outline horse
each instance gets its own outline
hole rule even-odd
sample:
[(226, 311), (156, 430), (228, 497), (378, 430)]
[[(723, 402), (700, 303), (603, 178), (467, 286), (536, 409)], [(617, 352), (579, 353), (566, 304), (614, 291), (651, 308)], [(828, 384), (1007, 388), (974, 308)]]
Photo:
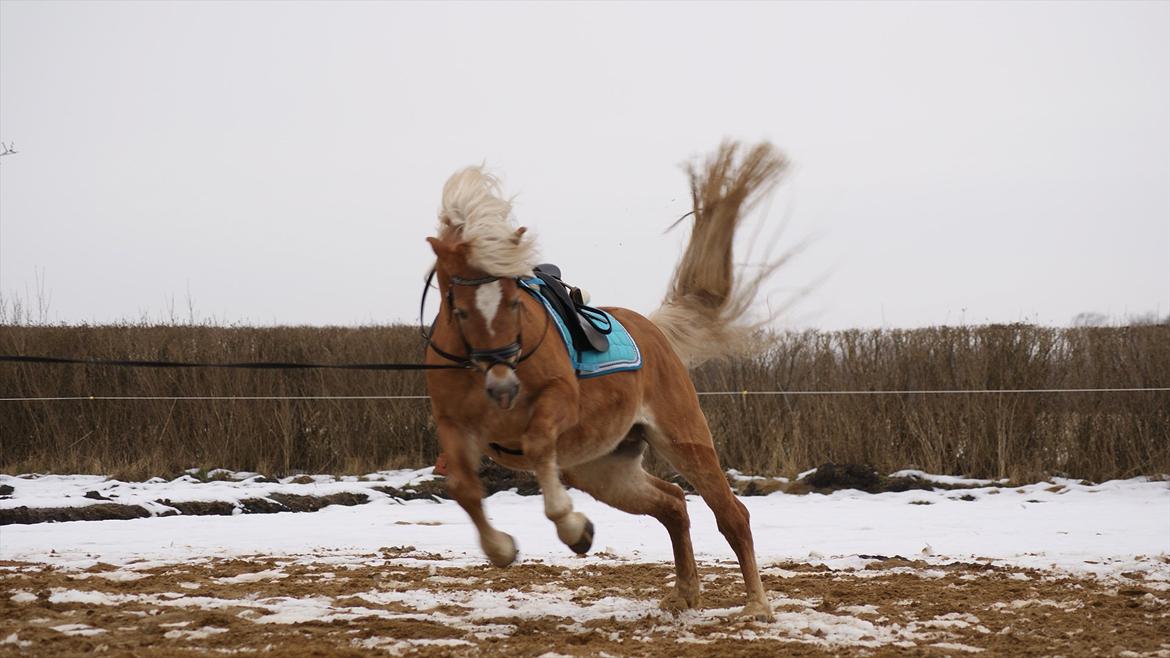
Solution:
[(554, 523), (558, 538), (578, 555), (587, 553), (593, 541), (594, 524), (574, 508), (564, 485), (572, 486), (619, 510), (658, 519), (671, 539), (677, 579), (660, 608), (677, 612), (700, 606), (700, 585), (689, 531), (690, 523), (683, 489), (647, 473), (641, 464), (647, 444), (690, 483), (714, 513), (718, 527), (738, 559), (747, 594), (742, 616), (765, 621), (774, 618), (758, 572), (748, 511), (731, 490), (714, 448), (712, 436), (688, 370), (709, 359), (728, 356), (745, 345), (756, 326), (745, 318), (760, 285), (772, 268), (745, 279), (732, 264), (732, 241), (742, 217), (780, 180), (788, 161), (767, 142), (748, 148), (727, 141), (701, 165), (688, 165), (694, 218), (691, 235), (661, 307), (647, 317), (625, 308), (604, 308), (631, 332), (644, 358), (640, 369), (580, 380), (573, 368), (567, 349), (539, 301), (521, 289), (520, 280), (532, 276), (537, 254), (533, 237), (516, 225), (498, 180), (481, 167), (468, 167), (453, 174), (443, 187), (437, 235), (427, 238), (436, 258), (434, 271), (442, 301), (428, 338), (426, 364), (440, 365), (453, 360), (464, 368), (427, 370), (426, 379), (438, 441), (447, 461), (447, 489), (472, 520), (487, 559), (499, 568), (513, 563), (518, 553), (515, 539), (492, 526), (485, 514), (478, 465), (482, 454), (510, 469), (533, 472), (542, 493), (545, 516)]

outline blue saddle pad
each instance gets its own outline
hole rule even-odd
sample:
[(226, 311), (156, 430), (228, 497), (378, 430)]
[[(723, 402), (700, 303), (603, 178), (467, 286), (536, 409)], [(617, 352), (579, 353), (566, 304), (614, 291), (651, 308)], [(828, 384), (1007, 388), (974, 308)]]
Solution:
[(610, 347), (605, 352), (588, 351), (579, 351), (574, 348), (570, 334), (562, 319), (538, 290), (545, 283), (536, 277), (519, 280), (521, 287), (539, 301), (557, 327), (579, 378), (589, 378), (619, 372), (636, 370), (642, 368), (642, 358), (638, 346), (626, 328), (611, 314), (603, 311), (611, 324), (612, 330), (607, 336)]

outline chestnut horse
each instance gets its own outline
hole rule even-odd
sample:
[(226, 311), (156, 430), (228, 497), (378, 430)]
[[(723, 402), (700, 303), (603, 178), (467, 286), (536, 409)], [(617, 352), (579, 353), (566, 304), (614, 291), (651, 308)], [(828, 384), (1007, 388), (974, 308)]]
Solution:
[(688, 511), (682, 489), (645, 472), (641, 462), (647, 443), (689, 481), (713, 511), (718, 526), (738, 558), (747, 591), (746, 616), (766, 620), (773, 616), (758, 573), (748, 512), (729, 488), (687, 368), (740, 349), (754, 326), (743, 319), (766, 272), (738, 282), (732, 262), (732, 239), (742, 216), (780, 179), (787, 162), (766, 142), (743, 153), (735, 144), (726, 144), (700, 168), (689, 167), (695, 225), (663, 305), (648, 318), (624, 308), (606, 308), (636, 339), (644, 359), (641, 369), (579, 380), (563, 343), (541, 304), (517, 285), (518, 278), (530, 276), (537, 262), (532, 238), (512, 223), (510, 203), (501, 196), (497, 180), (476, 167), (456, 172), (444, 185), (437, 237), (428, 238), (437, 259), (435, 270), (442, 302), (431, 336), (427, 363), (462, 362), (467, 368), (426, 372), (440, 446), (447, 457), (447, 485), (451, 495), (471, 517), (488, 560), (501, 567), (514, 562), (518, 550), (511, 536), (493, 527), (485, 516), (477, 467), (483, 453), (508, 468), (533, 472), (542, 490), (545, 514), (555, 525), (558, 538), (579, 555), (590, 550), (594, 525), (572, 506), (563, 481), (622, 511), (653, 516), (665, 526), (672, 542), (677, 576), (674, 588), (661, 603), (666, 610), (697, 608), (701, 589), (690, 539)]

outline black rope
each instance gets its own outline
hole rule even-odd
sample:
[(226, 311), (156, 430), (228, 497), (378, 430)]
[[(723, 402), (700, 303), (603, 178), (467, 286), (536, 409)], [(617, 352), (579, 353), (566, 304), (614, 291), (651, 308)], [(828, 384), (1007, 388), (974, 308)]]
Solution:
[[(449, 369), (466, 369), (470, 362), (452, 364), (390, 363), (327, 364), (284, 362), (245, 362), (223, 363), (114, 359), (74, 358), (42, 356), (0, 355), (0, 363), (25, 363), (71, 365), (88, 365), (137, 368), (201, 368), (267, 370), (323, 369), (378, 371), (411, 371)], [(426, 282), (420, 307), (420, 328), (423, 338), (433, 348), (427, 331), (421, 327), (422, 313), (425, 308), (426, 292), (434, 275), (433, 269)]]
[(24, 356), (0, 355), (0, 362), (17, 363), (72, 364), (126, 367), (157, 368), (208, 368), (270, 370), (311, 369), (366, 370), (375, 371), (398, 371), (448, 369), (459, 369), (463, 366), (442, 364), (395, 363), (331, 364), (280, 362), (246, 362), (224, 363), (190, 362), (147, 360), (83, 359), (42, 356)]
[[(0, 363), (25, 363), (71, 365), (86, 365), (141, 368), (200, 368), (268, 370), (322, 369), (380, 371), (409, 371), (475, 368), (469, 358), (449, 354), (435, 346), (431, 339), (434, 329), (434, 324), (428, 332), (423, 323), (426, 297), (435, 273), (433, 268), (426, 280), (420, 307), (420, 332), (428, 347), (454, 364), (392, 363), (326, 364), (285, 362), (245, 362), (221, 363), (145, 360), (77, 358), (42, 356), (0, 355)], [(540, 347), (544, 338), (544, 334), (530, 353), (520, 355), (517, 363), (524, 361)], [(472, 285), (487, 282), (489, 278), (470, 281)], [(547, 333), (549, 321), (546, 316), (545, 334)], [(519, 352), (519, 340), (515, 347)], [(490, 277), (492, 281), (498, 277)]]

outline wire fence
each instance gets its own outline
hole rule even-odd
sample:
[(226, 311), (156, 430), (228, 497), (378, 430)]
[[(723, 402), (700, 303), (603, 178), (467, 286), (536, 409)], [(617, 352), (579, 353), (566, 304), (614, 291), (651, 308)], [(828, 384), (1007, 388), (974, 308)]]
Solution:
[[(1170, 472), (1170, 326), (1064, 329), (1016, 325), (895, 330), (787, 333), (764, 337), (753, 357), (706, 364), (690, 373), (723, 466), (757, 474), (793, 474), (826, 462), (870, 464), (883, 473), (911, 466), (932, 472), (1027, 479), (1054, 471), (1094, 480)], [(85, 472), (147, 477), (203, 466), (281, 475), (296, 471), (359, 473), (432, 463), (439, 449), (427, 391), (420, 376), (346, 370), (250, 371), (215, 369), (48, 367), (27, 363), (0, 363), (0, 472)], [(22, 327), (0, 326), (0, 354), (88, 354), (98, 359), (133, 359), (199, 363), (409, 363), (422, 359), (416, 327)]]
[[(839, 396), (862, 395), (869, 396), (892, 395), (962, 395), (1116, 393), (1170, 392), (1170, 387), (1148, 387), (1144, 388), (1077, 388), (1055, 389), (1010, 389), (932, 390), (926, 389), (904, 390), (847, 390), (825, 391), (783, 391), (779, 390), (763, 391), (742, 390), (738, 391), (698, 391), (697, 396)], [(84, 396), (2, 397), (0, 402), (102, 401), (288, 401), (339, 400), (429, 400), (430, 395), (325, 395), (279, 396), (120, 396), (91, 395)]]

